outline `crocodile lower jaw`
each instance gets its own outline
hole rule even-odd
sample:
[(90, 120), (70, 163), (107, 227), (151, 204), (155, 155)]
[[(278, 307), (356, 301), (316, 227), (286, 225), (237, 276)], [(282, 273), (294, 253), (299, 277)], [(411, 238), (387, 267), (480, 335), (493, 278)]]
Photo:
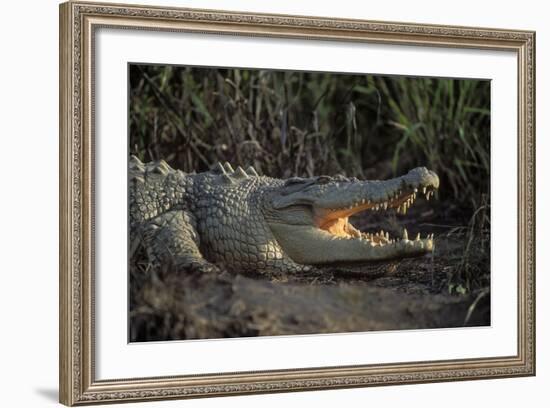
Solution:
[(279, 244), (287, 255), (296, 262), (302, 264), (321, 265), (335, 263), (348, 263), (381, 261), (407, 257), (420, 256), (432, 251), (434, 247), (434, 241), (430, 238), (415, 240), (404, 239), (383, 245), (377, 244), (367, 239), (359, 238), (344, 238), (336, 236), (313, 226), (303, 225), (293, 225), (281, 223), (271, 223), (270, 227)]

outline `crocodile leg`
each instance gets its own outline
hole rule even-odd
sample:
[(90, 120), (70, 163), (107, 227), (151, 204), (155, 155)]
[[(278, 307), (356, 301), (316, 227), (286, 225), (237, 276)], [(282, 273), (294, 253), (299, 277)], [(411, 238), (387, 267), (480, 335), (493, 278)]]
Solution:
[(162, 265), (169, 267), (173, 267), (177, 270), (187, 270), (191, 269), (206, 272), (211, 272), (218, 271), (218, 267), (204, 259), (199, 249), (200, 243), (200, 238), (196, 230), (196, 222), (193, 215), (183, 210), (172, 210), (157, 217), (149, 221), (143, 231), (143, 235), (150, 258), (154, 259)]

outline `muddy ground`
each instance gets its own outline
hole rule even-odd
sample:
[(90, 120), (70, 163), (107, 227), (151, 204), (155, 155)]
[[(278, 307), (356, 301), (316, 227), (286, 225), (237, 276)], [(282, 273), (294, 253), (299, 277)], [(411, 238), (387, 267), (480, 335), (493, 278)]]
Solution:
[(179, 274), (152, 269), (143, 258), (130, 259), (130, 341), (149, 341), (346, 332), (359, 331), (441, 328), (490, 325), (490, 295), (489, 234), (474, 221), (469, 221), (451, 204), (440, 204), (434, 207), (420, 206), (411, 209), (406, 216), (386, 215), (364, 215), (351, 220), (354, 225), (364, 231), (374, 232), (382, 228), (393, 236), (401, 236), (403, 227), (408, 229), (410, 235), (434, 233), (436, 242), (434, 253), (423, 257), (371, 265), (345, 266), (333, 266), (298, 275), (246, 275), (228, 272), (214, 274), (189, 271)]

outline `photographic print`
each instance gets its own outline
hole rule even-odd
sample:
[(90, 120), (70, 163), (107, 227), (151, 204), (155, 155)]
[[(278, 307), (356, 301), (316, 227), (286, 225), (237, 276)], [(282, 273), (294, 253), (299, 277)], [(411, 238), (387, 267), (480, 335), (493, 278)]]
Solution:
[(60, 5), (60, 106), (59, 397), (64, 405), (122, 402), (529, 376), (535, 375), (535, 37), (534, 31), (269, 14), (70, 1)]
[(237, 68), (133, 64), (128, 64), (128, 187), (129, 341), (134, 342), (462, 327), (490, 325), (490, 155), (491, 85), (490, 80), (398, 76)]

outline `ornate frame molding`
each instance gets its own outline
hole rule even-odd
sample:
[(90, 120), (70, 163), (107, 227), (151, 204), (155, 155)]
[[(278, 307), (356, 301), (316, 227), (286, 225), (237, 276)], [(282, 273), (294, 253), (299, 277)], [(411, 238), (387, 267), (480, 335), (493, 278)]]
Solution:
[[(129, 401), (338, 388), (535, 375), (535, 32), (523, 31), (293, 16), (240, 13), (235, 12), (76, 2), (60, 4), (60, 401), (67, 405)], [(230, 374), (199, 375), (158, 378), (119, 379), (98, 381), (94, 376), (94, 278), (93, 215), (94, 211), (93, 148), (93, 62), (94, 30), (101, 26), (135, 29), (330, 40), (339, 41), (362, 41), (406, 45), (422, 45), (514, 51), (518, 58), (518, 206), (518, 355), (490, 358), (360, 366), (329, 367)]]

